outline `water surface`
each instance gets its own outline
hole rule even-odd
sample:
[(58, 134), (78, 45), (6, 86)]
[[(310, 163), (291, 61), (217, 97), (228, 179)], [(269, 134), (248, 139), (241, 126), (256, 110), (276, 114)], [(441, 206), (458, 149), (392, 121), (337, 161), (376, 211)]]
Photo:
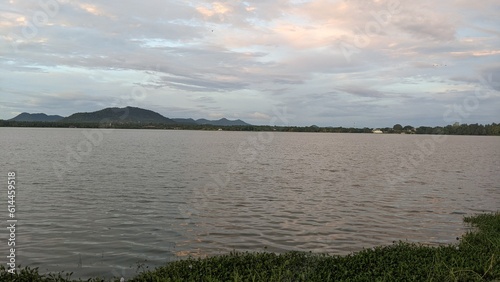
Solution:
[[(145, 130), (54, 129), (48, 128), (0, 128), (0, 152), (3, 180), (11, 169), (17, 172), (18, 263), (52, 271), (74, 271), (74, 277), (105, 276), (132, 276), (138, 263), (152, 267), (190, 255), (199, 256), (227, 253), (232, 250), (281, 252), (295, 250), (343, 254), (400, 240), (432, 244), (453, 243), (464, 231), (462, 216), (498, 210), (500, 201), (500, 141), (499, 137), (350, 134), (226, 132)], [(0, 248), (1, 253), (7, 254), (7, 247), (5, 243)], [(6, 191), (0, 197), (6, 202)]]

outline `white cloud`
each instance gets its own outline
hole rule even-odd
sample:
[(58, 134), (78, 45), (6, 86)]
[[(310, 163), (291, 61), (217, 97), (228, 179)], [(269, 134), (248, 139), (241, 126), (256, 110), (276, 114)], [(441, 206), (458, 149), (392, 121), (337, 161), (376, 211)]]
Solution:
[(255, 112), (253, 113), (248, 115), (249, 118), (263, 121), (267, 121), (271, 120), (271, 117), (267, 114), (259, 112)]
[[(59, 1), (57, 12), (49, 15), (46, 21), (33, 17), (45, 11), (37, 2), (24, 0), (0, 3), (0, 68), (2, 109), (0, 118), (12, 118), (11, 113), (26, 111), (49, 112), (56, 106), (68, 113), (105, 107), (107, 103), (114, 104), (135, 103), (140, 106), (167, 111), (161, 114), (183, 117), (192, 113), (194, 118), (231, 116), (235, 113), (256, 121), (267, 118), (270, 106), (276, 104), (286, 105), (297, 118), (292, 121), (300, 125), (350, 125), (383, 126), (375, 123), (401, 119), (416, 123), (431, 115), (435, 124), (443, 124), (442, 113), (450, 103), (460, 103), (475, 78), (486, 73), (498, 75), (498, 70), (491, 62), (499, 61), (500, 6), (497, 1), (421, 1), (417, 3), (390, 0), (372, 1), (351, 0), (271, 1), (238, 2), (224, 1), (178, 1), (166, 3), (159, 0), (140, 2), (111, 0), (103, 2), (85, 1)], [(489, 102), (481, 105), (481, 122), (498, 122), (500, 116), (496, 110), (500, 98), (493, 96)], [(147, 90), (147, 97), (139, 101), (130, 98), (134, 88), (139, 86)], [(355, 46), (349, 61), (339, 47), (343, 42)], [(389, 8), (389, 3), (400, 3), (398, 10), (381, 23)], [(69, 93), (80, 93), (76, 99), (65, 99)]]

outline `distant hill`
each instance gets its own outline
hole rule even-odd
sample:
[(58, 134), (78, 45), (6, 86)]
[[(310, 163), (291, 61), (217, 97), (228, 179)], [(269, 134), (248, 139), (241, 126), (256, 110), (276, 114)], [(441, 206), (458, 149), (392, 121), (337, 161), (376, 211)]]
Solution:
[(229, 120), (225, 118), (224, 118), (217, 120), (213, 120), (201, 119), (195, 120), (191, 118), (185, 119), (187, 118), (174, 118), (172, 120), (178, 123), (185, 124), (209, 125), (222, 126), (240, 126), (251, 125), (241, 120)]
[(111, 122), (123, 122), (152, 123), (172, 124), (176, 123), (171, 119), (167, 118), (156, 112), (149, 110), (139, 108), (135, 107), (128, 107), (122, 108), (114, 107), (112, 108), (107, 108), (94, 112), (76, 113), (72, 115), (61, 120), (61, 122), (91, 122), (96, 123), (104, 121)]
[(56, 122), (62, 120), (64, 117), (57, 115), (47, 115), (44, 113), (36, 113), (32, 114), (24, 112), (11, 119), (8, 120), (12, 121), (16, 121), (37, 122)]
[(177, 123), (184, 124), (197, 124), (195, 120), (191, 118), (172, 118), (173, 121)]
[(84, 123), (116, 122), (131, 123), (147, 123), (170, 124), (202, 125), (225, 126), (245, 126), (251, 125), (239, 119), (235, 120), (229, 120), (225, 118), (217, 120), (200, 119), (196, 120), (189, 118), (178, 118), (170, 119), (156, 112), (149, 110), (136, 107), (132, 107), (128, 106), (123, 108), (114, 107), (108, 108), (93, 112), (82, 112), (73, 114), (67, 117), (56, 115), (49, 116), (43, 113), (30, 114), (28, 113), (23, 113), (9, 120), (9, 121), (32, 122), (61, 122)]
[(201, 125), (206, 124), (218, 126), (242, 126), (251, 125), (239, 119), (235, 120), (229, 120), (225, 118), (222, 118), (218, 120), (214, 120), (200, 119), (196, 120), (196, 123)]

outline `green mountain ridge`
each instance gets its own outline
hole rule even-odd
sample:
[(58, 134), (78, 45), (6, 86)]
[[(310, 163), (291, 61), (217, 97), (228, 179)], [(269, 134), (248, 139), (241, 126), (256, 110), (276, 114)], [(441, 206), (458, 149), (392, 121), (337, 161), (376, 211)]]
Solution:
[(23, 121), (30, 122), (34, 121), (49, 122), (54, 122), (62, 120), (64, 117), (57, 115), (48, 115), (44, 113), (36, 113), (32, 114), (25, 112), (24, 112), (11, 119), (8, 120), (11, 121)]
[(127, 106), (122, 108), (116, 107), (111, 107), (93, 112), (83, 112), (75, 113), (67, 117), (58, 116), (58, 115), (49, 116), (43, 113), (31, 114), (25, 112), (9, 120), (9, 121), (32, 122), (50, 122), (73, 123), (138, 123), (143, 124), (194, 125), (234, 126), (244, 126), (251, 125), (241, 120), (230, 120), (223, 118), (216, 120), (199, 119), (195, 120), (191, 118), (168, 118), (156, 112), (149, 110), (136, 107)]
[(220, 120), (214, 121), (203, 119), (198, 119), (196, 122), (199, 124), (206, 124), (223, 126), (230, 125), (240, 126), (243, 125), (250, 125), (246, 123), (239, 119), (234, 121), (229, 120), (225, 118), (221, 118)]
[(108, 108), (93, 112), (88, 112), (76, 113), (69, 116), (61, 120), (61, 122), (90, 122), (94, 123), (115, 122), (119, 122), (126, 123), (130, 122), (145, 123), (153, 123), (172, 124), (176, 123), (172, 120), (163, 116), (160, 114), (153, 111), (134, 107), (127, 106), (129, 107), (120, 108), (116, 107)]

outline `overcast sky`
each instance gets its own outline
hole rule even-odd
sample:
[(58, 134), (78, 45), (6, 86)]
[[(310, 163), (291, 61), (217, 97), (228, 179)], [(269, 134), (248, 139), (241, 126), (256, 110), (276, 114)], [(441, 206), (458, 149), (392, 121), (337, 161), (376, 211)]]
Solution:
[[(0, 119), (9, 119), (22, 112), (56, 114), (66, 116), (76, 112), (94, 111), (113, 106), (135, 106), (154, 110), (168, 117), (217, 118), (242, 119), (253, 124), (383, 127), (400, 123), (404, 125), (446, 125), (457, 121), (463, 123), (500, 123), (500, 0), (397, 1), (335, 0), (175, 1), (146, 0), (142, 1), (108, 0), (104, 1), (50, 0), (5, 0), (0, 2)], [(286, 118), (277, 119), (277, 111), (281, 116), (286, 109)]]

